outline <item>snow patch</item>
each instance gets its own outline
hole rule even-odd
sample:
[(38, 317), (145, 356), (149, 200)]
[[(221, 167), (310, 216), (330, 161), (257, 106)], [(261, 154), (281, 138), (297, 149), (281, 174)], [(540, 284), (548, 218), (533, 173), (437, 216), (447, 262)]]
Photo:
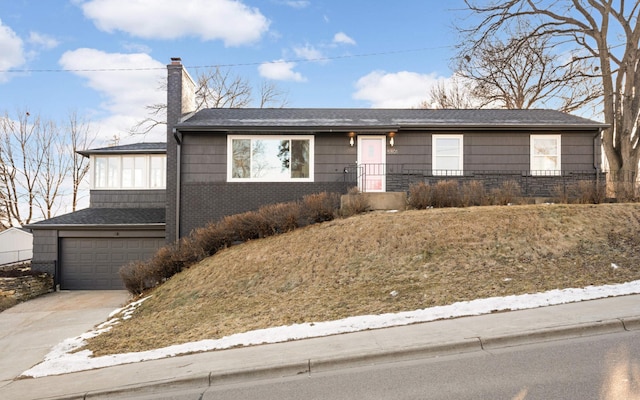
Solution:
[(262, 329), (228, 336), (213, 340), (206, 340), (178, 345), (142, 352), (118, 354), (98, 357), (92, 357), (92, 352), (87, 350), (74, 352), (85, 344), (87, 339), (107, 331), (121, 319), (117, 315), (130, 316), (147, 297), (113, 312), (110, 320), (100, 325), (94, 330), (74, 338), (67, 339), (54, 347), (41, 363), (22, 373), (24, 377), (41, 377), (164, 358), (191, 353), (227, 349), (235, 347), (274, 343), (346, 333), (426, 322), (449, 318), (487, 314), (497, 311), (519, 310), (640, 293), (640, 280), (616, 285), (594, 286), (549, 291), (540, 293), (488, 298), (454, 303), (450, 305), (405, 312), (350, 317), (340, 320), (299, 324)]

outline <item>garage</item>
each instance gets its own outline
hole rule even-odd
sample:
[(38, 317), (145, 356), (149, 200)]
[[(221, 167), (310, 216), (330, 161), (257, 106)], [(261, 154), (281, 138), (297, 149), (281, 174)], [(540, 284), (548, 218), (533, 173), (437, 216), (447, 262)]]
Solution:
[(67, 290), (100, 290), (125, 289), (118, 273), (120, 267), (132, 261), (147, 259), (153, 255), (157, 249), (165, 244), (164, 238), (155, 237), (93, 238), (89, 237), (79, 238), (66, 237), (60, 239), (60, 288)]

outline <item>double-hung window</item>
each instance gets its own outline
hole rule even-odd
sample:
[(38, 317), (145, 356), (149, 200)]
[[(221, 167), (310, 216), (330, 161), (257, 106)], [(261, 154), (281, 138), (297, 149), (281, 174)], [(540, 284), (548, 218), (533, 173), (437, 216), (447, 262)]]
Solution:
[(433, 175), (447, 175), (458, 176), (463, 174), (463, 135), (432, 135), (432, 167)]
[(530, 159), (531, 167), (530, 167), (532, 175), (536, 175), (540, 176), (545, 175), (561, 175), (561, 135), (530, 135), (530, 141), (531, 157)]
[(313, 136), (301, 136), (250, 135), (246, 136), (236, 135), (228, 135), (228, 181), (243, 182), (257, 181), (264, 182), (313, 182), (314, 148)]

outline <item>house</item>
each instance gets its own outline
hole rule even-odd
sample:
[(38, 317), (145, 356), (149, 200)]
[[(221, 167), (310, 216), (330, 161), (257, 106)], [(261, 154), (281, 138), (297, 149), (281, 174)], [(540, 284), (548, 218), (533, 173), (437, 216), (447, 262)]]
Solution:
[[(171, 243), (195, 229), (225, 216), (256, 209), (263, 205), (299, 199), (306, 195), (325, 191), (345, 193), (354, 186), (367, 193), (407, 192), (411, 184), (444, 180), (481, 180), (487, 187), (496, 186), (507, 180), (516, 182), (529, 197), (549, 197), (557, 186), (583, 181), (602, 182), (600, 136), (605, 124), (552, 110), (443, 110), (407, 109), (206, 109), (195, 112), (195, 84), (178, 57), (168, 65), (167, 98), (167, 144), (142, 144), (85, 151), (80, 153), (91, 158), (92, 178), (91, 203), (90, 208), (30, 225), (34, 233), (34, 266), (56, 272), (56, 281), (65, 289), (122, 288), (117, 272), (120, 266), (131, 260), (145, 258), (165, 242)], [(161, 162), (164, 167), (166, 187), (157, 187)], [(145, 158), (138, 170), (135, 157)], [(138, 185), (138, 172), (146, 183)]]
[(0, 267), (2, 266), (14, 264), (31, 260), (33, 251), (32, 236), (31, 232), (27, 229), (16, 227), (12, 227), (0, 232)]
[(366, 192), (406, 192), (411, 184), (422, 181), (433, 182), (444, 179), (479, 180), (489, 186), (508, 180), (515, 180), (529, 197), (550, 197), (556, 186), (583, 180), (601, 180), (601, 131), (608, 125), (552, 110), (331, 109), (205, 109), (194, 113), (194, 83), (178, 59), (172, 59), (168, 71), (167, 210), (167, 237), (170, 241), (189, 234), (194, 228), (227, 215), (255, 209), (264, 204), (295, 200), (307, 194), (324, 191), (345, 193), (352, 186)]
[(55, 283), (63, 289), (123, 289), (124, 285), (119, 277), (118, 271), (121, 266), (131, 261), (148, 259), (165, 243), (166, 143), (142, 143), (89, 150), (78, 152), (90, 160), (90, 204), (88, 208), (28, 225), (33, 232), (34, 255), (31, 269), (46, 271), (53, 275)]

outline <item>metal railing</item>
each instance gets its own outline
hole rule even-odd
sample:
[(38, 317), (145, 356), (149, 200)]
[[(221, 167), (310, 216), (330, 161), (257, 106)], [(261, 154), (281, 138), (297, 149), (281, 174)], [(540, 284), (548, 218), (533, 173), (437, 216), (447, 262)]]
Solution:
[[(569, 171), (497, 170), (437, 170), (414, 164), (350, 164), (344, 168), (346, 182), (358, 187), (361, 192), (371, 192), (372, 182), (384, 181), (384, 191), (408, 192), (410, 187), (421, 182), (432, 184), (445, 180), (454, 180), (462, 183), (472, 181), (480, 181), (486, 189), (500, 188), (506, 182), (517, 183), (523, 196), (532, 197), (549, 197), (579, 182), (591, 182), (595, 185), (605, 187), (607, 178), (605, 173), (594, 170), (580, 171)], [(374, 191), (381, 191), (378, 185)]]

